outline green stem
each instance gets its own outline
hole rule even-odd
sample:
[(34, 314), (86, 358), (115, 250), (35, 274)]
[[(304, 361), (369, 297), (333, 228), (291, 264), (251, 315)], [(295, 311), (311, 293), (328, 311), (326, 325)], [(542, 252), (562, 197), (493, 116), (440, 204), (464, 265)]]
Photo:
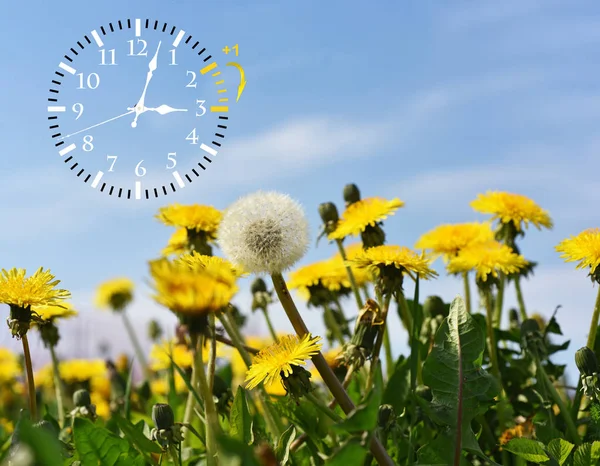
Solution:
[(514, 281), (516, 292), (517, 299), (521, 318), (521, 321), (524, 321), (528, 319), (524, 300), (520, 284), (520, 278), (521, 277), (517, 276)]
[(313, 403), (316, 408), (335, 422), (338, 423), (343, 421), (343, 419), (331, 409), (327, 406), (312, 393), (305, 394), (306, 399)]
[(395, 367), (392, 350), (390, 336), (390, 335), (387, 321), (385, 325), (384, 339), (383, 341), (385, 358), (386, 362), (386, 366), (388, 377), (390, 377), (394, 371)]
[(213, 392), (214, 382), (216, 366), (216, 340), (214, 336), (216, 332), (215, 323), (215, 316), (212, 312), (209, 316), (210, 336), (211, 334), (210, 343), (208, 365), (208, 384), (209, 390), (212, 395)]
[(59, 361), (56, 354), (54, 346), (50, 345), (49, 349), (51, 357), (55, 391), (58, 415), (58, 420), (61, 427), (65, 427), (64, 393), (63, 388), (63, 383), (59, 371)]
[(135, 353), (142, 370), (144, 378), (146, 381), (150, 380), (151, 376), (143, 351), (135, 333), (135, 331), (124, 309), (121, 314), (126, 330), (134, 348)]
[(342, 331), (328, 303), (323, 305), (324, 311), (324, 315), (325, 321), (327, 325), (332, 332), (335, 339), (337, 339), (340, 345), (344, 346), (345, 340)]
[(503, 300), (505, 284), (505, 276), (502, 272), (500, 274), (495, 304), (495, 310), (493, 316), (493, 323), (495, 328), (500, 328), (502, 311), (503, 304)]
[[(313, 363), (332, 394), (337, 400), (341, 408), (346, 414), (350, 414), (356, 407), (345, 390), (337, 377), (327, 363), (321, 352), (319, 352), (311, 358)], [(290, 294), (284, 279), (281, 273), (273, 273), (271, 276), (274, 286), (280, 301), (294, 329), (300, 338), (310, 333), (297, 308)], [(389, 456), (386, 451), (377, 438), (373, 437), (371, 439), (370, 449), (380, 465), (394, 466), (394, 462)]]
[(490, 355), (491, 372), (501, 384), (501, 377), (499, 367), (495, 337), (494, 328), (494, 315), (491, 290), (487, 290), (485, 293), (486, 301), (486, 312), (487, 310), (486, 322), (488, 341), (489, 357)]
[(267, 307), (265, 307), (261, 309), (265, 318), (265, 320), (272, 338), (276, 342), (278, 341), (278, 337), (276, 332), (269, 315)]
[[(187, 397), (183, 420), (183, 424), (191, 424), (191, 420), (196, 402), (194, 395), (190, 390)], [(198, 384), (198, 379), (197, 368), (196, 364), (192, 364), (192, 371), (190, 383), (194, 390), (197, 390)], [(187, 435), (184, 437), (183, 444), (185, 446), (189, 446), (191, 440), (191, 436)]]
[(537, 371), (542, 381), (547, 387), (553, 400), (558, 406), (566, 425), (567, 431), (573, 442), (577, 445), (581, 445), (581, 440), (574, 423), (569, 413), (563, 400), (557, 391), (553, 383), (549, 378), (538, 357), (535, 357), (536, 361)]
[[(234, 322), (226, 312), (221, 312), (219, 316), (220, 321), (231, 339), (232, 344), (237, 350), (248, 369), (252, 364), (252, 358), (244, 343), (244, 341)], [(259, 389), (261, 393), (260, 401), (263, 406), (263, 412), (266, 424), (274, 437), (279, 438), (282, 432), (282, 425), (278, 415), (268, 401), (269, 397), (264, 386), (260, 385)]]
[(468, 271), (463, 273), (464, 291), (465, 297), (464, 297), (467, 313), (471, 314), (471, 298), (470, 287)]
[(387, 325), (387, 317), (392, 296), (392, 293), (387, 293), (383, 298), (378, 291), (378, 299), (381, 306), (381, 318), (383, 322), (381, 326), (381, 331), (377, 335), (374, 345), (368, 379), (367, 384), (367, 390), (370, 390), (374, 379), (379, 360), (379, 357), (384, 337), (388, 330)]
[(347, 256), (341, 240), (336, 240), (339, 251), (341, 257), (344, 262), (346, 270), (356, 301), (359, 310), (363, 308), (363, 301), (353, 273), (351, 267), (346, 264)]
[(193, 362), (195, 371), (197, 374), (200, 390), (204, 402), (206, 435), (206, 456), (208, 465), (216, 465), (217, 463), (215, 458), (217, 454), (217, 449), (216, 436), (219, 432), (219, 422), (212, 392), (210, 389), (204, 366), (203, 355), (203, 351), (204, 343), (200, 337), (194, 335), (194, 355)]
[[(593, 351), (595, 346), (597, 330), (600, 318), (600, 288), (599, 286), (597, 294), (589, 331), (588, 336), (587, 345), (585, 345)], [(577, 420), (582, 409), (582, 381), (579, 377), (577, 389), (575, 393), (575, 397), (573, 402), (571, 415), (573, 420)]]
[(31, 357), (29, 345), (28, 338), (26, 334), (21, 337), (23, 347), (24, 359), (26, 373), (27, 383), (27, 387), (29, 400), (30, 416), (33, 421), (37, 420), (37, 406), (36, 393), (33, 373)]
[(403, 292), (398, 293), (398, 294), (398, 303), (399, 307), (398, 307), (403, 325), (404, 325), (406, 330), (409, 335), (409, 341), (412, 329), (412, 319), (408, 304), (405, 297)]

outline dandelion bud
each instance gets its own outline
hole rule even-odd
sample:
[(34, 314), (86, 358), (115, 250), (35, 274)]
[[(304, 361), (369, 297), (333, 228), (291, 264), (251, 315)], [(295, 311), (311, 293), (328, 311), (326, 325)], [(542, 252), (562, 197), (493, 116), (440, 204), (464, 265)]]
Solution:
[(416, 395), (419, 396), (427, 401), (432, 401), (433, 397), (432, 392), (430, 387), (425, 385), (418, 385), (415, 390)]
[(173, 426), (175, 422), (174, 415), (172, 408), (167, 404), (158, 403), (153, 406), (152, 411), (152, 418), (156, 428), (159, 430), (165, 430), (169, 429)]
[(46, 348), (54, 347), (57, 345), (60, 338), (58, 328), (52, 323), (50, 322), (40, 323), (38, 327), (40, 332), (41, 338)]
[(300, 366), (292, 365), (292, 373), (286, 377), (282, 370), (280, 374), (283, 385), (286, 391), (293, 399), (297, 400), (312, 391), (311, 381), (310, 383), (311, 374), (307, 370)]
[(585, 376), (591, 376), (596, 373), (598, 373), (598, 361), (595, 352), (586, 346), (581, 348), (577, 351), (575, 355), (575, 359), (576, 365), (581, 374)]
[(259, 277), (255, 279), (251, 285), (251, 292), (254, 294), (263, 292), (267, 292), (267, 287), (265, 281), (261, 278)]
[(249, 273), (260, 273), (279, 274), (293, 266), (306, 252), (309, 242), (309, 225), (301, 205), (286, 195), (275, 192), (258, 192), (241, 198), (226, 209), (219, 228), (219, 245), (228, 259), (233, 263), (240, 266)]
[(322, 203), (318, 207), (319, 214), (324, 224), (326, 234), (334, 231), (336, 227), (339, 220), (339, 214), (337, 208), (334, 203), (330, 202)]
[(359, 201), (361, 198), (359, 189), (356, 184), (351, 183), (346, 185), (343, 190), (343, 197), (345, 201), (347, 206)]
[(540, 332), (540, 327), (538, 321), (530, 318), (531, 319), (527, 319), (522, 323), (521, 328), (521, 336), (525, 336), (532, 333), (539, 332)]
[(158, 321), (154, 320), (149, 321), (148, 330), (148, 334), (150, 338), (153, 342), (157, 342), (161, 338), (163, 334), (163, 330), (161, 326)]
[(393, 407), (388, 404), (384, 404), (379, 407), (377, 424), (380, 429), (387, 431), (395, 424), (396, 420), (396, 414)]
[(544, 354), (546, 349), (543, 335), (540, 330), (540, 326), (537, 320), (531, 318), (525, 320), (521, 325), (521, 343), (522, 349), (540, 357)]
[(76, 391), (73, 395), (73, 403), (74, 403), (76, 407), (86, 407), (90, 405), (91, 405), (91, 399), (89, 391), (85, 389), (81, 389)]
[(438, 296), (433, 295), (426, 298), (423, 304), (423, 311), (425, 316), (435, 317), (440, 316), (446, 317), (447, 313), (446, 306), (443, 300)]

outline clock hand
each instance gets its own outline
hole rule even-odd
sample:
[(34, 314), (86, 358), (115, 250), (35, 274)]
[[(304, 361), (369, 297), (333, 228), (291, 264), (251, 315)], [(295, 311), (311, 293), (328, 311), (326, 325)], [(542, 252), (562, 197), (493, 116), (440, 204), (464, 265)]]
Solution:
[(135, 108), (135, 113), (136, 113), (134, 121), (130, 125), (135, 128), (137, 125), (137, 120), (139, 116), (147, 110), (144, 106), (145, 97), (149, 83), (153, 76), (153, 72), (157, 69), (157, 57), (161, 44), (160, 40), (155, 54), (149, 63), (149, 70), (147, 74), (146, 81), (142, 94)]
[(167, 105), (162, 104), (158, 107), (154, 108), (150, 108), (146, 107), (145, 110), (150, 111), (155, 111), (160, 114), (162, 115), (167, 114), (173, 112), (185, 112), (189, 110), (187, 109), (181, 109), (173, 108)]
[(88, 127), (70, 134), (63, 136), (59, 138), (60, 140), (65, 139), (70, 137), (81, 133), (93, 128), (103, 125), (107, 123), (123, 117), (132, 113), (134, 113), (135, 109), (130, 109), (132, 110), (117, 116), (109, 119), (94, 125)]

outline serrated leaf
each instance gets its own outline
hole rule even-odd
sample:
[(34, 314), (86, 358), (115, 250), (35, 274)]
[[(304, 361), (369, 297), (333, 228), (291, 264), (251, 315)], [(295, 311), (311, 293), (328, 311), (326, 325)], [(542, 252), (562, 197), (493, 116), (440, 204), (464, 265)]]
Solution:
[(155, 453), (160, 454), (162, 451), (160, 447), (154, 442), (149, 439), (135, 426), (131, 422), (117, 414), (114, 414), (113, 417), (117, 423), (117, 424), (127, 439), (142, 452)]
[(528, 461), (539, 463), (546, 461), (550, 459), (546, 452), (542, 443), (531, 439), (521, 438), (516, 438), (511, 440), (505, 445), (504, 444), (503, 449), (512, 453)]
[(129, 444), (126, 440), (121, 438), (83, 418), (75, 418), (73, 432), (74, 442), (81, 462), (81, 466), (112, 466), (116, 465), (124, 454), (128, 452), (129, 448)]
[(464, 438), (474, 438), (470, 422), (477, 416), (486, 412), (494, 402), (494, 397), (500, 392), (498, 382), (481, 367), (486, 343), (486, 338), (482, 326), (467, 312), (462, 297), (456, 297), (451, 304), (449, 314), (436, 333), (434, 345), (424, 364), (423, 377), (424, 383), (430, 387), (432, 393), (431, 412), (436, 423), (448, 428), (448, 435), (455, 439), (453, 448), (445, 452), (444, 460), (449, 464), (454, 464), (455, 458), (459, 457), (457, 449), (466, 449), (481, 456), (483, 454), (477, 443), (470, 442), (468, 447), (463, 443)]
[(367, 451), (360, 444), (359, 440), (355, 439), (352, 439), (345, 444), (331, 457), (327, 460), (326, 464), (330, 466), (339, 466), (358, 465), (363, 464)]
[(253, 422), (246, 398), (246, 392), (243, 387), (239, 386), (234, 399), (230, 414), (230, 424), (231, 428), (230, 432), (231, 436), (248, 445), (253, 444), (254, 438), (252, 428)]
[(548, 452), (557, 460), (560, 466), (564, 464), (574, 447), (574, 445), (567, 441), (560, 438), (556, 438), (550, 441), (547, 447)]
[(579, 446), (576, 450), (574, 455), (573, 466), (593, 466), (597, 464), (598, 460), (600, 460), (600, 441), (596, 441), (592, 443), (585, 443)]
[(289, 460), (290, 452), (290, 448), (296, 436), (296, 428), (292, 425), (285, 430), (278, 440), (275, 448), (275, 452), (277, 459), (282, 466), (285, 466)]
[(34, 456), (34, 464), (37, 466), (54, 466), (59, 463), (62, 456), (61, 446), (57, 438), (45, 429), (34, 427), (29, 420), (21, 419), (19, 422), (18, 436), (20, 445), (27, 445), (31, 450)]
[(383, 394), (382, 403), (391, 405), (397, 414), (402, 413), (408, 397), (410, 393), (410, 360), (401, 356), (396, 365), (395, 369), (388, 381)]

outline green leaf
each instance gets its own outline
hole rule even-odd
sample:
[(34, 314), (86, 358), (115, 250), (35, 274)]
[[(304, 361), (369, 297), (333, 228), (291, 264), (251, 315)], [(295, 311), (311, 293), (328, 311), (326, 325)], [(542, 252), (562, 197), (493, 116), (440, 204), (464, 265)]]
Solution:
[(83, 418), (75, 418), (73, 431), (74, 441), (81, 462), (81, 466), (113, 466), (117, 464), (121, 458), (123, 454), (128, 452), (129, 448), (129, 444), (126, 440), (121, 438)]
[(595, 466), (600, 458), (600, 441), (596, 441), (592, 443), (585, 443), (579, 446), (575, 452), (574, 457), (573, 466)]
[(449, 314), (436, 333), (434, 345), (424, 364), (423, 371), (424, 383), (430, 387), (432, 392), (431, 412), (436, 423), (449, 428), (448, 435), (454, 438), (454, 447), (444, 452), (446, 464), (454, 464), (455, 449), (465, 449), (479, 455), (483, 455), (477, 443), (470, 441), (468, 447), (463, 440), (467, 438), (471, 439), (475, 437), (471, 427), (471, 421), (479, 415), (485, 413), (494, 402), (493, 398), (500, 392), (497, 380), (481, 368), (486, 342), (485, 334), (480, 324), (467, 312), (462, 297), (456, 297), (451, 304)]
[(222, 435), (217, 439), (220, 446), (219, 463), (220, 466), (261, 466), (254, 455), (253, 448), (234, 438)]
[(509, 441), (503, 448), (503, 449), (512, 453), (528, 461), (539, 463), (547, 461), (550, 459), (546, 452), (542, 443), (531, 439), (521, 438), (516, 438)]
[[(419, 466), (448, 466), (448, 452), (454, 452), (454, 439), (452, 438), (444, 431), (432, 441), (422, 447), (417, 451), (418, 463)], [(461, 453), (459, 466), (469, 466), (469, 463)]]
[(338, 466), (359, 465), (364, 463), (367, 452), (360, 444), (359, 439), (351, 439), (336, 452), (333, 456), (328, 459), (326, 464), (330, 466)]
[(254, 438), (252, 428), (253, 423), (251, 413), (250, 413), (246, 397), (246, 392), (243, 387), (239, 386), (234, 399), (230, 415), (230, 422), (231, 428), (230, 432), (231, 436), (248, 445), (253, 444)]
[(157, 444), (149, 439), (135, 426), (129, 421), (118, 414), (114, 414), (113, 417), (117, 423), (117, 424), (127, 439), (142, 452), (155, 453), (160, 454), (162, 450)]
[(556, 438), (549, 442), (547, 449), (550, 454), (557, 460), (560, 466), (564, 464), (574, 447), (574, 445), (564, 439)]
[(333, 426), (336, 430), (352, 433), (365, 431), (372, 432), (376, 427), (379, 408), (381, 404), (382, 396), (383, 378), (382, 376), (381, 365), (378, 365), (377, 372), (373, 389), (369, 392), (365, 400), (352, 411), (348, 417), (341, 422)]
[(278, 440), (275, 448), (275, 452), (277, 459), (282, 466), (286, 465), (290, 458), (290, 448), (296, 436), (296, 428), (292, 425), (283, 432), (283, 433)]
[(28, 446), (31, 450), (35, 458), (34, 464), (37, 466), (56, 466), (56, 464), (61, 462), (62, 454), (60, 443), (57, 438), (45, 429), (34, 427), (29, 420), (21, 419), (19, 422), (18, 432), (19, 444)]
[(401, 356), (398, 361), (394, 370), (386, 385), (382, 400), (382, 404), (388, 404), (392, 406), (396, 414), (399, 415), (403, 412), (408, 397), (410, 393), (410, 360)]

